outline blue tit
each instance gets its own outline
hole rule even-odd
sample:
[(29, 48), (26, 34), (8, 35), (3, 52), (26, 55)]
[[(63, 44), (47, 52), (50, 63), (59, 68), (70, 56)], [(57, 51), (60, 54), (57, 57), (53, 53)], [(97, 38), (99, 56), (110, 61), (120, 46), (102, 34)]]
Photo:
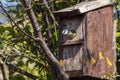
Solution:
[(76, 35), (76, 31), (74, 30), (63, 29), (62, 34), (68, 36), (66, 37), (74, 38)]

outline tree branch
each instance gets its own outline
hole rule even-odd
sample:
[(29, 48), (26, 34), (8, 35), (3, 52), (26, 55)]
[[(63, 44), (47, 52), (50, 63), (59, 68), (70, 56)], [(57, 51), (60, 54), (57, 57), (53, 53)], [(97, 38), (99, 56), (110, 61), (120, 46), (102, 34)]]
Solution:
[[(40, 11), (42, 14), (42, 19), (44, 23), (44, 28), (46, 28), (47, 41), (48, 43), (49, 49), (52, 45), (50, 44), (52, 44), (52, 40), (53, 40), (52, 34), (49, 28), (48, 29), (49, 25), (51, 25), (49, 21), (49, 19), (47, 15), (47, 12), (43, 9), (42, 5), (39, 5), (40, 9)], [(42, 0), (40, 0), (41, 2), (39, 3), (43, 3)], [(44, 4), (46, 4), (45, 2)], [(51, 40), (51, 41), (50, 42), (50, 40)]]
[[(45, 54), (45, 55), (48, 60), (46, 60), (50, 63), (51, 63), (52, 68), (54, 66), (55, 69), (53, 69), (57, 71), (55, 72), (57, 72), (60, 79), (65, 80), (69, 80), (68, 76), (64, 71), (59, 62), (52, 53), (45, 42), (41, 34), (41, 30), (39, 26), (36, 18), (34, 13), (32, 9), (28, 9), (30, 10), (27, 10), (27, 13), (29, 17), (33, 27), (35, 33), (36, 39), (36, 40), (38, 44), (41, 48)], [(24, 2), (25, 9), (26, 8), (30, 8), (31, 4), (31, 1), (29, 0), (23, 0)]]
[(37, 76), (31, 74), (25, 71), (24, 71), (21, 69), (15, 66), (8, 62), (4, 56), (3, 56), (1, 52), (0, 57), (2, 57), (2, 61), (11, 69), (24, 75), (33, 79), (33, 80), (37, 79)]
[(9, 80), (9, 78), (7, 74), (6, 66), (2, 60), (0, 64), (0, 65), (2, 73), (3, 79), (4, 80)]
[(29, 10), (26, 10), (29, 18), (30, 18), (30, 20), (34, 30), (34, 33), (35, 37), (41, 37), (41, 31), (36, 18), (32, 9), (30, 8), (32, 8), (30, 4), (31, 4), (31, 1), (29, 0), (22, 0), (24, 1), (24, 5), (25, 9), (27, 9)]
[(22, 30), (18, 24), (14, 21), (10, 15), (4, 8), (1, 2), (0, 1), (0, 6), (1, 8), (7, 16), (14, 24), (16, 26), (17, 26), (18, 29), (24, 34), (30, 38), (35, 39), (35, 38), (31, 36)]

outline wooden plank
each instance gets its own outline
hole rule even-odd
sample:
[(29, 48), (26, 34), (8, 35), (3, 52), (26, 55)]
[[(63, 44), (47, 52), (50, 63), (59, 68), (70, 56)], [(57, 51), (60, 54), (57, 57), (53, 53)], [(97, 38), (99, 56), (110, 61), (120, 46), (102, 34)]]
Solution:
[(84, 40), (82, 38), (81, 40), (71, 41), (73, 40), (62, 41), (60, 42), (60, 46), (65, 46), (76, 45), (83, 44)]
[[(59, 38), (60, 42), (59, 40), (59, 45), (61, 44), (61, 41), (68, 41), (75, 42), (77, 43), (74, 43), (78, 45), (70, 45), (66, 46), (62, 47), (64, 46), (59, 46), (59, 50), (60, 50), (59, 53), (59, 57), (60, 61), (63, 60), (62, 65), (64, 69), (68, 74), (69, 75), (74, 75), (78, 73), (79, 71), (79, 75), (83, 73), (79, 70), (82, 70), (82, 60), (81, 62), (82, 58), (83, 50), (82, 51), (83, 47), (82, 49), (83, 46), (81, 44), (77, 44), (78, 42), (75, 41), (83, 40), (82, 24), (83, 18), (84, 20), (84, 15), (82, 16), (73, 17), (61, 19), (60, 25)], [(61, 33), (64, 28), (67, 28), (71, 30), (75, 30), (76, 32), (76, 37), (75, 37), (72, 39), (64, 35), (61, 34), (63, 33)], [(67, 26), (62, 26), (65, 25)], [(73, 71), (72, 73), (70, 72)]]
[[(83, 75), (87, 75), (89, 76), (96, 77), (100, 78), (104, 76), (107, 76), (108, 73), (112, 75), (115, 75), (115, 69), (116, 69), (115, 65), (116, 59), (115, 46), (114, 47), (112, 46), (116, 44), (113, 41), (113, 16), (112, 16), (113, 14), (112, 7), (109, 6), (109, 7), (102, 8), (94, 11), (90, 12), (87, 13), (86, 35), (86, 39), (85, 43), (86, 47), (84, 47), (85, 52), (84, 53), (83, 58), (85, 62), (83, 65)], [(96, 73), (97, 71), (97, 75)]]
[(68, 17), (73, 16), (87, 12), (89, 12), (89, 11), (97, 9), (105, 6), (111, 5), (114, 3), (110, 0), (95, 0), (93, 1), (83, 2), (71, 7), (67, 8), (57, 11), (54, 12), (56, 16), (63, 17)]
[[(99, 79), (104, 76), (107, 76), (109, 72), (109, 74), (114, 75), (116, 72), (116, 64), (115, 66), (116, 59), (115, 40), (115, 33), (116, 29), (115, 27), (116, 21), (113, 22), (114, 18), (113, 17), (113, 13), (112, 6), (105, 6), (107, 7), (100, 8), (96, 10), (90, 11), (85, 14), (83, 14), (76, 16), (72, 17), (68, 17), (60, 18), (61, 23), (60, 21), (59, 33), (59, 57), (60, 63), (62, 60), (62, 64), (61, 64), (64, 70), (70, 77), (73, 77), (90, 76), (90, 78), (99, 78)], [(62, 35), (62, 30), (66, 28), (71, 30), (75, 30), (77, 35), (76, 37), (72, 39), (64, 35)], [(84, 40), (84, 45), (79, 44), (78, 40)], [(61, 42), (63, 43), (62, 45), (68, 45), (66, 46), (60, 46), (61, 44)], [(65, 41), (66, 42), (63, 42), (61, 41)], [(79, 45), (76, 45), (77, 43)], [(81, 80), (83, 79), (81, 78), (80, 78)], [(73, 45), (74, 43), (75, 45)], [(110, 80), (112, 80), (111, 78)], [(65, 25), (67, 26), (64, 26)], [(72, 42), (69, 42), (70, 41)]]

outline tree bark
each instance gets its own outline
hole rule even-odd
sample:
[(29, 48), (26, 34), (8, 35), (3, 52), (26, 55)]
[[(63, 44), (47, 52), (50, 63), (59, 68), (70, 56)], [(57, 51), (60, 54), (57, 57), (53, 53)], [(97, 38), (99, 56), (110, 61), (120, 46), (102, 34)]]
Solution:
[[(44, 23), (44, 26), (46, 29), (47, 38), (48, 46), (50, 49), (54, 46), (52, 46), (53, 37), (51, 31), (50, 29), (49, 31), (49, 25), (55, 24), (53, 23), (50, 23), (51, 21), (49, 22), (49, 18), (51, 19), (51, 18), (53, 17), (50, 17), (46, 14), (50, 14), (48, 13), (47, 13), (43, 7), (43, 5), (39, 5), (40, 12), (42, 15), (42, 19)], [(54, 80), (57, 79), (57, 74), (56, 76), (57, 71), (56, 73), (54, 69), (52, 66), (50, 66), (50, 71), (52, 72), (53, 76), (53, 78)], [(44, 1), (43, 0), (39, 0), (40, 3), (44, 3)], [(48, 7), (47, 2), (45, 5), (47, 6), (48, 9)], [(53, 22), (54, 22), (55, 19), (52, 19), (52, 21)], [(50, 7), (52, 4), (49, 4)], [(49, 65), (51, 65), (50, 63), (48, 62)], [(49, 12), (50, 12), (50, 11), (49, 10)], [(51, 14), (52, 16), (52, 13)]]
[(40, 46), (44, 53), (46, 57), (48, 62), (52, 64), (49, 66), (53, 67), (54, 65), (54, 71), (55, 69), (57, 73), (57, 77), (58, 76), (60, 80), (69, 80), (69, 78), (67, 74), (65, 73), (59, 62), (55, 57), (48, 47), (43, 38), (41, 34), (41, 30), (38, 24), (37, 20), (33, 11), (31, 7), (31, 1), (29, 0), (24, 0), (24, 4), (25, 8), (29, 9), (27, 11), (27, 13), (29, 18), (31, 22), (32, 26), (33, 27), (36, 39), (35, 41), (37, 42), (38, 46)]

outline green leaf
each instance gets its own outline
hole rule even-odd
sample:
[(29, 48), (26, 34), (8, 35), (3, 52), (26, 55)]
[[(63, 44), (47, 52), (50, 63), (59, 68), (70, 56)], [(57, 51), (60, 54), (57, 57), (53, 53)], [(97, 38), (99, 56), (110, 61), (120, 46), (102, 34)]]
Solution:
[(117, 32), (116, 35), (116, 37), (120, 37), (120, 32)]
[(25, 50), (25, 53), (31, 53), (31, 51), (27, 50)]
[(5, 33), (5, 28), (2, 26), (0, 26), (0, 33), (1, 35), (4, 31)]
[(120, 5), (117, 5), (117, 9), (120, 9)]
[(10, 80), (25, 80), (25, 78), (20, 74), (16, 74), (18, 75), (12, 76), (11, 75)]

